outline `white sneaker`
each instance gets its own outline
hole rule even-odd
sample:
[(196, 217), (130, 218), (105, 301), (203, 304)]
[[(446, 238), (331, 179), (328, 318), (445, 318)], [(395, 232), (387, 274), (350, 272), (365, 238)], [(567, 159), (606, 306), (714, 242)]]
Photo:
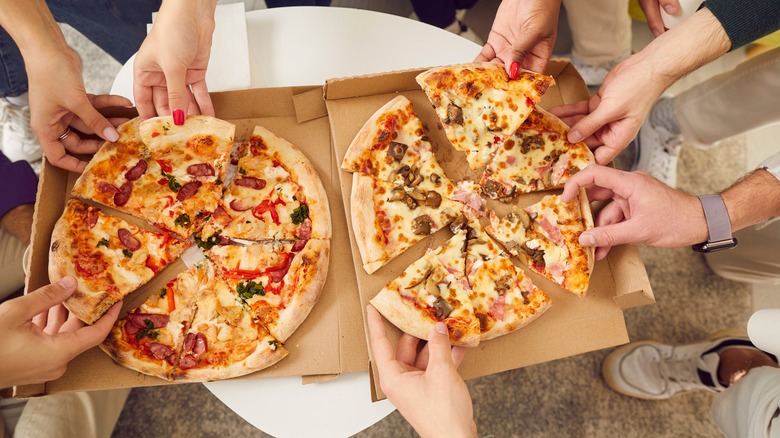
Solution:
[(676, 187), (677, 165), (683, 142), (682, 135), (672, 133), (662, 126), (653, 126), (647, 118), (641, 128), (637, 137), (637, 152), (638, 158), (633, 170), (644, 170), (660, 181), (671, 187)]
[(718, 351), (724, 347), (735, 346), (755, 348), (743, 331), (735, 329), (715, 333), (703, 342), (676, 346), (649, 341), (630, 343), (615, 350), (606, 357), (602, 366), (603, 378), (611, 389), (625, 395), (644, 399), (657, 400), (666, 399), (680, 392), (703, 390), (719, 392), (726, 388), (718, 381), (717, 371), (720, 359)]
[(450, 25), (443, 29), (456, 34), (457, 34), (467, 39), (480, 45), (484, 45), (484, 41), (464, 23), (457, 19)]
[(597, 87), (601, 85), (609, 72), (613, 68), (619, 63), (631, 55), (631, 50), (629, 49), (613, 60), (598, 64), (587, 64), (580, 61), (570, 54), (562, 55), (562, 57), (569, 58), (585, 82), (587, 86), (593, 87)]
[(0, 148), (5, 156), (12, 162), (23, 160), (33, 162), (41, 160), (42, 156), (42, 150), (37, 139), (30, 128), (30, 109), (29, 105), (21, 106), (16, 106), (8, 102), (6, 99), (0, 98), (0, 123), (2, 126), (2, 130), (0, 138)]

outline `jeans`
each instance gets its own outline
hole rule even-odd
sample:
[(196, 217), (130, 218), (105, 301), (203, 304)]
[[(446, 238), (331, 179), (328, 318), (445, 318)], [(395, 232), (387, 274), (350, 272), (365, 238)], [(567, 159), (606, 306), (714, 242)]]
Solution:
[(414, 11), (422, 22), (441, 28), (445, 28), (454, 22), (456, 17), (456, 9), (468, 9), (475, 5), (478, 0), (411, 0)]
[(330, 6), (332, 0), (266, 0), (265, 2), (268, 8), (282, 7), (293, 6)]
[[(151, 14), (159, 9), (161, 0), (48, 0), (47, 4), (56, 20), (70, 25), (108, 53), (122, 64), (138, 50), (146, 35), (146, 24), (151, 22)], [(4, 29), (0, 28), (0, 96), (18, 96), (28, 91), (28, 82), (23, 59), (16, 44)]]

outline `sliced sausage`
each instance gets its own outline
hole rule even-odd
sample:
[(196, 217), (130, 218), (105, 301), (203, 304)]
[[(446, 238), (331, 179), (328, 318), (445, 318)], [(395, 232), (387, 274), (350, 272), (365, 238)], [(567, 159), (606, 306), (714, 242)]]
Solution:
[(129, 181), (135, 181), (139, 179), (143, 175), (146, 173), (148, 166), (147, 162), (144, 160), (140, 160), (136, 165), (125, 173), (125, 178)]
[(113, 201), (116, 206), (121, 206), (125, 205), (128, 201), (132, 190), (133, 183), (131, 181), (127, 181), (119, 187), (119, 192), (114, 195)]
[(195, 367), (199, 364), (199, 360), (192, 355), (188, 354), (181, 357), (178, 365), (180, 369), (185, 370)]
[(127, 320), (131, 323), (135, 325), (140, 328), (147, 328), (145, 320), (149, 320), (152, 324), (152, 328), (156, 329), (164, 327), (169, 323), (170, 319), (168, 315), (161, 314), (141, 313), (131, 313), (127, 315)]
[(253, 206), (250, 204), (243, 201), (245, 200), (240, 199), (235, 199), (230, 202), (230, 208), (236, 211), (242, 212), (251, 209)]
[(238, 179), (233, 182), (239, 186), (259, 190), (263, 189), (267, 185), (265, 180), (252, 177), (243, 177)]
[(163, 344), (157, 343), (151, 343), (147, 346), (155, 358), (162, 360), (165, 360), (169, 356), (173, 354), (173, 350), (169, 347)]
[(200, 181), (192, 181), (183, 185), (179, 190), (177, 194), (177, 201), (181, 202), (194, 195), (198, 190), (202, 184)]
[(119, 193), (119, 189), (115, 186), (114, 185), (104, 181), (100, 181), (97, 185), (97, 190), (102, 193)]
[(200, 164), (195, 164), (188, 166), (186, 170), (189, 175), (196, 176), (215, 176), (215, 170), (213, 166), (207, 163), (198, 163)]
[(134, 237), (130, 231), (124, 228), (120, 228), (118, 231), (118, 236), (124, 247), (131, 251), (135, 251), (139, 249), (142, 244)]

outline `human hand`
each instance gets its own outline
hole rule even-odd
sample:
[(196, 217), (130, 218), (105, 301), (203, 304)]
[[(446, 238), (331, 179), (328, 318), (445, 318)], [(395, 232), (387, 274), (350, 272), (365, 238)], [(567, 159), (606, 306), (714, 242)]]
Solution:
[(560, 0), (503, 0), (499, 7), (486, 44), (474, 61), (483, 62), (498, 60), (503, 62), (511, 79), (517, 78), (518, 66), (539, 73), (543, 73), (550, 58), (556, 40), (558, 19), (560, 8)]
[(667, 14), (671, 15), (675, 14), (679, 9), (679, 4), (677, 0), (639, 0), (639, 4), (647, 19), (647, 23), (649, 28), (656, 38), (666, 31), (660, 11), (662, 7)]
[(69, 362), (81, 353), (103, 341), (111, 329), (119, 314), (121, 302), (117, 303), (102, 317), (95, 324), (88, 326), (74, 316), (69, 314), (61, 303), (76, 291), (76, 280), (72, 277), (64, 277), (58, 283), (45, 286), (24, 296), (0, 303), (0, 356), (4, 357), (0, 363), (0, 388), (55, 380), (63, 375)]
[(608, 164), (635, 138), (654, 102), (671, 83), (673, 79), (657, 73), (652, 63), (644, 62), (644, 56), (640, 53), (631, 56), (620, 63), (608, 74), (597, 93), (588, 100), (552, 108), (550, 111), (571, 126), (567, 137), (572, 144), (583, 140), (592, 149), (597, 163)]
[(580, 187), (585, 187), (590, 201), (605, 200), (611, 201), (598, 213), (594, 228), (580, 234), (579, 241), (583, 246), (596, 246), (596, 260), (603, 259), (613, 246), (629, 243), (641, 243), (658, 247), (677, 247), (694, 244), (707, 240), (708, 230), (702, 207), (697, 197), (685, 193), (668, 187), (645, 172), (627, 172), (608, 167), (592, 164), (569, 178), (565, 185), (562, 197), (563, 202), (569, 202), (577, 195)]
[(442, 323), (437, 323), (430, 333), (428, 343), (418, 354), (417, 349), (419, 339), (405, 333), (401, 338), (395, 350), (387, 337), (382, 317), (373, 306), (367, 305), (368, 326), (372, 350), (378, 371), (382, 390), (403, 416), (422, 437), (477, 437), (477, 432), (473, 417), (473, 409), (471, 399), (465, 383), (457, 372), (457, 368), (466, 352), (463, 347), (450, 348), (450, 342), (446, 326)]
[(213, 105), (205, 81), (214, 28), (214, 12), (217, 0), (191, 2), (186, 0), (164, 0), (151, 31), (140, 48), (134, 62), (134, 92), (135, 102), (140, 116), (145, 119), (158, 115), (173, 115), (174, 124), (183, 125), (186, 114), (202, 114), (214, 115)]
[(29, 81), (29, 96), (31, 115), (31, 128), (36, 135), (47, 158), (52, 165), (76, 172), (82, 172), (88, 163), (79, 160), (70, 154), (88, 154), (96, 152), (103, 142), (99, 140), (82, 139), (75, 131), (63, 136), (72, 127), (85, 134), (95, 134), (107, 141), (117, 141), (118, 134), (114, 126), (122, 120), (116, 119), (108, 120), (100, 114), (97, 109), (113, 106), (131, 106), (131, 102), (124, 97), (109, 95), (91, 95), (86, 93), (82, 76), (82, 68), (77, 54), (69, 48), (41, 52), (34, 56), (27, 56), (25, 60)]

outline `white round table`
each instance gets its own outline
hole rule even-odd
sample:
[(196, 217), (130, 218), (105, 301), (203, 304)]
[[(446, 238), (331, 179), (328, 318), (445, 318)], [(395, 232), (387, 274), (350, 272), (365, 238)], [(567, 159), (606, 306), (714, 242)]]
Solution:
[[(481, 47), (459, 36), (429, 25), (393, 15), (364, 10), (340, 8), (294, 7), (258, 10), (246, 13), (251, 88), (325, 84), (326, 79), (406, 69), (469, 62), (479, 53)], [(372, 404), (370, 397), (370, 384), (368, 372), (344, 374), (331, 382), (302, 385), (300, 377), (229, 380), (204, 384), (214, 395), (244, 419), (262, 431), (277, 437), (344, 437), (353, 435), (376, 423), (395, 409), (387, 400)], [(115, 79), (111, 92), (132, 99), (132, 57), (122, 68)], [(263, 400), (262, 409), (257, 409), (258, 402)], [(213, 46), (212, 52), (220, 49)]]

